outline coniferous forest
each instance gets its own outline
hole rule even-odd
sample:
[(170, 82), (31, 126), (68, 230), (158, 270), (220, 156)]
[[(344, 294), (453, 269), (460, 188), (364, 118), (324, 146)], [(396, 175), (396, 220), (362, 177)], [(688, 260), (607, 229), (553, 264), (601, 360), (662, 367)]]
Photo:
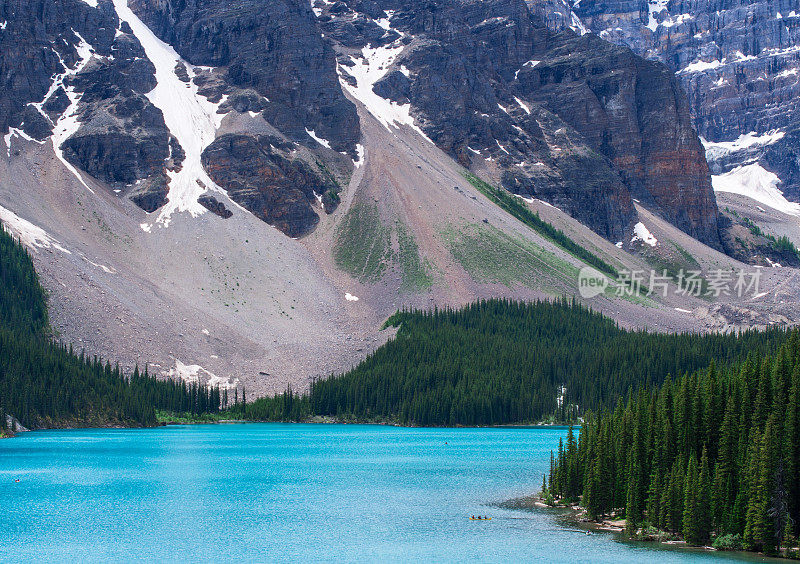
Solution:
[(220, 404), (220, 390), (178, 382), (160, 380), (137, 368), (128, 376), (117, 367), (96, 357), (90, 358), (53, 341), (50, 335), (45, 291), (40, 285), (30, 256), (21, 244), (13, 239), (0, 225), (0, 427), (6, 427), (6, 414), (14, 415), (27, 428), (70, 426), (150, 425), (156, 424), (156, 409), (197, 414), (218, 411)]
[(738, 334), (656, 334), (623, 330), (613, 321), (568, 299), (555, 302), (522, 303), (505, 300), (482, 301), (459, 310), (435, 310), (431, 312), (397, 312), (386, 324), (399, 328), (396, 337), (346, 374), (314, 382), (308, 395), (297, 395), (290, 390), (274, 398), (260, 399), (246, 407), (247, 418), (266, 420), (296, 420), (313, 415), (365, 421), (384, 420), (413, 425), (483, 425), (572, 420), (589, 411), (613, 405), (632, 389), (652, 387), (662, 383), (668, 375), (679, 376), (707, 366), (713, 361), (723, 366), (739, 361), (751, 351), (764, 354), (777, 349), (788, 337), (786, 330), (748, 331)]
[(554, 458), (545, 495), (582, 503), (591, 517), (598, 518), (614, 513), (627, 519), (628, 532), (652, 531), (655, 536), (673, 533), (695, 546), (713, 542), (717, 548), (744, 548), (774, 554), (789, 544), (796, 545), (800, 524), (800, 333), (793, 332), (789, 341), (771, 357), (752, 352), (742, 364), (721, 369), (714, 366), (664, 383), (658, 390), (643, 387), (629, 400), (586, 420), (576, 441), (572, 430)]

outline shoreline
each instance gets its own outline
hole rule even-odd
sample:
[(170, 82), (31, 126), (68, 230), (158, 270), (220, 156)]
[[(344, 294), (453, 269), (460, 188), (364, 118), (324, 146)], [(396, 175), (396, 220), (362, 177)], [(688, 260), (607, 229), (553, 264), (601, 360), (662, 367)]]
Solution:
[[(597, 533), (611, 533), (621, 537), (620, 542), (638, 542), (693, 551), (701, 551), (740, 554), (770, 561), (778, 562), (796, 559), (800, 552), (800, 548), (789, 548), (796, 553), (794, 557), (778, 555), (768, 555), (763, 553), (737, 549), (727, 550), (715, 548), (709, 545), (699, 546), (688, 545), (685, 540), (676, 538), (662, 540), (651, 535), (640, 538), (630, 537), (625, 534), (626, 526), (626, 519), (619, 519), (605, 518), (600, 521), (593, 520), (586, 517), (586, 509), (578, 504), (566, 505), (550, 505), (544, 502), (539, 494), (535, 494), (511, 499), (497, 504), (502, 508), (534, 511), (543, 510), (560, 510), (565, 519), (578, 528), (587, 531), (587, 534)], [(666, 535), (676, 535), (676, 534), (658, 531)]]
[(393, 420), (364, 420), (344, 418), (338, 418), (330, 416), (313, 416), (300, 421), (265, 421), (233, 418), (217, 419), (199, 416), (195, 418), (171, 414), (160, 416), (154, 425), (128, 425), (116, 423), (85, 425), (66, 424), (24, 429), (10, 435), (0, 435), (0, 439), (13, 438), (22, 433), (55, 430), (121, 429), (150, 429), (169, 426), (237, 424), (256, 423), (303, 424), (316, 425), (374, 425), (412, 429), (466, 429), (541, 428), (576, 427), (581, 423), (557, 422), (519, 423), (512, 423), (493, 425), (476, 425), (430, 426), (404, 425)]

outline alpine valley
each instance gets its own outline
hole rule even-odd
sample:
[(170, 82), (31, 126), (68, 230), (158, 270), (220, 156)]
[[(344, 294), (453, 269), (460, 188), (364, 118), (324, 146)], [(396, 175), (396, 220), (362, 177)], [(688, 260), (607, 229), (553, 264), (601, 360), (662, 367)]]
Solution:
[[(0, 444), (0, 560), (134, 560), (613, 561), (696, 562), (718, 557), (684, 544), (798, 557), (800, 541), (800, 0), (0, 0), (0, 437), (23, 434)], [(243, 425), (122, 429), (233, 421)], [(670, 548), (629, 544), (630, 540), (669, 541)], [(283, 423), (381, 423), (381, 427)], [(625, 536), (585, 537), (598, 528)]]
[[(125, 371), (146, 363), (155, 373), (263, 394), (307, 386), (312, 379), (348, 369), (392, 336), (380, 326), (398, 308), (457, 307), (482, 298), (546, 299), (577, 295), (578, 271), (587, 264), (607, 266), (606, 272), (668, 270), (671, 291), (618, 296), (613, 287), (588, 303), (626, 327), (669, 331), (721, 329), (794, 323), (800, 314), (796, 278), (799, 206), (793, 132), (795, 13), (788, 5), (759, 2), (720, 10), (708, 3), (554, 5), (510, 0), (300, 2), (292, 0), (1, 0), (0, 5), (0, 221), (27, 246), (48, 296), (52, 329), (60, 342), (119, 362)], [(679, 270), (738, 270), (762, 265), (759, 292), (741, 297), (676, 295)]]

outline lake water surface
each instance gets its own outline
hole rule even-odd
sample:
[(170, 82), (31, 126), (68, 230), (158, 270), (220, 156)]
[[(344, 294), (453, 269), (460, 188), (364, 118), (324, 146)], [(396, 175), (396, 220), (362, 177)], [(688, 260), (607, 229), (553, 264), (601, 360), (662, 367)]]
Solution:
[[(564, 524), (559, 510), (523, 511), (500, 509), (492, 504), (538, 491), (563, 428), (415, 429), (359, 425), (234, 424), (185, 426), (135, 430), (79, 430), (35, 432), (0, 441), (0, 562), (55, 561), (420, 561), (664, 562), (723, 562), (732, 556), (682, 550), (667, 551), (647, 544), (621, 543), (609, 534), (586, 535)], [(491, 514), (492, 522), (468, 521), (470, 514)]]

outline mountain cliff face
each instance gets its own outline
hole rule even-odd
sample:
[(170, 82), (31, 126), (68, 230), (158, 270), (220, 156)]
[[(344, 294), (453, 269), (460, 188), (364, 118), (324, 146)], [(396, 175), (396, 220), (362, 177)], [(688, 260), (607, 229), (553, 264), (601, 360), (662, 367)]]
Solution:
[(709, 160), (715, 174), (725, 173), (742, 166), (757, 163), (778, 175), (787, 194), (799, 198), (800, 190), (797, 181), (799, 148), (793, 133), (798, 127), (798, 111), (800, 107), (800, 48), (800, 2), (784, 0), (738, 0), (725, 2), (704, 0), (603, 1), (583, 0), (574, 3), (529, 0), (532, 9), (541, 14), (551, 28), (559, 30), (577, 21), (581, 27), (617, 44), (625, 45), (646, 58), (663, 62), (675, 73), (688, 96), (696, 129), (713, 150), (715, 143), (732, 142), (751, 133), (759, 136), (779, 130), (787, 135), (781, 139), (769, 138), (770, 142), (734, 147), (723, 155), (719, 150), (710, 151)]
[(232, 88), (256, 90), (265, 99), (263, 117), (279, 130), (298, 140), (307, 139), (306, 130), (312, 130), (321, 138), (330, 140), (333, 149), (350, 153), (356, 157), (355, 147), (360, 135), (355, 107), (343, 94), (336, 75), (334, 52), (318, 31), (308, 2), (299, 0), (247, 0), (232, 2), (225, 0), (200, 1), (146, 0), (132, 0), (129, 4), (136, 14), (163, 40), (171, 45), (188, 62), (193, 65), (224, 68), (223, 81)]
[[(535, 20), (523, 2), (495, 0), (491, 1), (401, 2), (357, 2), (316, 5), (322, 28), (337, 43), (342, 80), (355, 96), (373, 93), (401, 105), (406, 103), (424, 134), (465, 166), (494, 175), (508, 190), (521, 195), (537, 197), (558, 206), (609, 239), (619, 241), (636, 220), (631, 199), (641, 200), (691, 235), (719, 249), (716, 205), (701, 145), (691, 125), (686, 99), (669, 71), (661, 65), (644, 61), (626, 50), (592, 37), (581, 37), (569, 31), (554, 34)], [(377, 65), (387, 72), (370, 84), (370, 70)]]
[[(156, 30), (170, 29), (169, 40), (197, 66), (187, 62), (154, 36), (122, 2), (100, 1), (96, 8), (80, 0), (36, 2), (0, 1), (0, 69), (5, 93), (0, 97), (0, 123), (9, 153), (13, 137), (52, 142), (57, 156), (80, 177), (80, 170), (105, 183), (149, 213), (157, 211), (167, 219), (172, 210), (206, 207), (200, 195), (216, 186), (200, 168), (202, 159), (218, 176), (229, 161), (213, 162), (220, 150), (201, 157), (226, 114), (260, 113), (265, 128), (269, 122), (278, 144), (302, 142), (319, 150), (319, 144), (308, 132), (331, 139), (329, 154), (318, 157), (306, 150), (293, 167), (278, 167), (266, 178), (255, 162), (248, 172), (240, 162), (231, 173), (247, 185), (244, 190), (269, 192), (267, 200), (241, 199), (254, 214), (292, 236), (304, 235), (320, 220), (316, 207), (329, 213), (334, 210), (338, 185), (323, 162), (330, 159), (332, 169), (344, 175), (353, 165), (337, 151), (357, 156), (355, 142), (360, 134), (354, 105), (344, 97), (336, 76), (332, 50), (317, 33), (311, 10), (303, 3), (252, 2), (228, 9), (222, 3), (199, 10), (182, 2), (179, 10), (159, 3), (130, 2)], [(293, 172), (299, 166), (306, 184), (322, 190), (317, 195), (309, 188), (299, 200)], [(138, 26), (138, 36), (129, 25)], [(139, 36), (147, 38), (146, 49)]]
[[(360, 100), (363, 94), (392, 109), (402, 108), (402, 118), (467, 167), (490, 177), (521, 196), (540, 198), (563, 209), (611, 241), (623, 240), (637, 220), (632, 201), (637, 198), (694, 237), (718, 248), (717, 213), (701, 151), (688, 121), (687, 106), (673, 78), (658, 65), (640, 60), (625, 49), (569, 32), (554, 34), (535, 20), (522, 0), (421, 2), (399, 1), (321, 3), (313, 8), (301, 0), (250, 0), (235, 3), (158, 0), (100, 0), (96, 9), (81, 0), (25, 2), (8, 1), (0, 3), (0, 18), (4, 18), (2, 64), (8, 92), (0, 107), (0, 128), (40, 140), (52, 137), (57, 154), (70, 166), (108, 184), (166, 222), (174, 209), (201, 209), (199, 197), (209, 190), (223, 190), (254, 214), (294, 237), (308, 233), (318, 222), (320, 210), (331, 214), (338, 200), (336, 194), (359, 158), (360, 127), (355, 108), (344, 92)], [(261, 147), (265, 135), (301, 154), (281, 157), (303, 168), (299, 187), (294, 166), (265, 166), (260, 158), (232, 159), (230, 150)], [(237, 143), (213, 146), (215, 131), (226, 116), (249, 114), (252, 122), (229, 129)], [(186, 121), (202, 122), (203, 134), (181, 131)], [(268, 151), (265, 158), (275, 165), (276, 154)]]

